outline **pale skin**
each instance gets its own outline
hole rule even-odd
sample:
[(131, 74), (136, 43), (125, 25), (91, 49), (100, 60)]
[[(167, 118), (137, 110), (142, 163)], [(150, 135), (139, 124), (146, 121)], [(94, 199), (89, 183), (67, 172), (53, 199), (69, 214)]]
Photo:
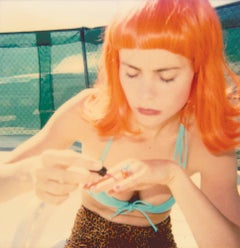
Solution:
[[(31, 173), (36, 175), (36, 194), (44, 201), (59, 204), (68, 198), (70, 193), (80, 187), (82, 191), (82, 204), (91, 210), (108, 219), (115, 209), (100, 204), (87, 193), (88, 189), (97, 192), (104, 191), (118, 199), (128, 201), (134, 192), (139, 191), (140, 199), (155, 205), (161, 204), (173, 195), (185, 216), (199, 247), (209, 247), (230, 248), (239, 247), (240, 241), (240, 200), (237, 188), (236, 159), (233, 152), (218, 156), (211, 153), (202, 142), (194, 121), (188, 131), (189, 153), (187, 168), (183, 170), (173, 159), (173, 155), (179, 122), (178, 113), (187, 102), (194, 73), (189, 60), (184, 57), (165, 50), (157, 49), (152, 50), (122, 49), (120, 53), (120, 63), (119, 74), (122, 86), (133, 114), (133, 122), (141, 129), (141, 134), (134, 136), (124, 135), (114, 140), (109, 152), (104, 162), (110, 176), (101, 177), (89, 170), (99, 170), (102, 166), (99, 160), (108, 139), (99, 137), (95, 129), (81, 117), (81, 110), (85, 97), (91, 89), (82, 92), (62, 106), (39, 133), (10, 153), (4, 165), (15, 169), (2, 171), (2, 176), (21, 172), (25, 173), (37, 164), (39, 168)], [(147, 221), (137, 210), (128, 214), (115, 217), (112, 221), (137, 225), (148, 225)], [(72, 143), (77, 140), (83, 144), (82, 155), (68, 149)], [(154, 223), (160, 223), (169, 213), (161, 214), (148, 214)], [(196, 187), (189, 177), (199, 172), (201, 176), (201, 188)], [(126, 164), (131, 167), (131, 175), (127, 178), (122, 177), (121, 170)]]

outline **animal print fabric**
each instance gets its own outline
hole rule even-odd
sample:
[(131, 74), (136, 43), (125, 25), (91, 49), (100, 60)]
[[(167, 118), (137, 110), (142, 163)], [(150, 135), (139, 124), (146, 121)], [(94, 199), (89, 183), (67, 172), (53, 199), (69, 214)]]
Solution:
[(143, 226), (135, 226), (131, 225), (112, 222), (106, 219), (91, 211), (84, 207), (81, 207), (78, 212), (75, 221), (70, 238), (66, 242), (65, 248), (175, 248), (177, 247), (172, 234), (170, 217), (169, 217), (157, 225), (158, 230), (156, 233), (151, 226), (141, 227)]

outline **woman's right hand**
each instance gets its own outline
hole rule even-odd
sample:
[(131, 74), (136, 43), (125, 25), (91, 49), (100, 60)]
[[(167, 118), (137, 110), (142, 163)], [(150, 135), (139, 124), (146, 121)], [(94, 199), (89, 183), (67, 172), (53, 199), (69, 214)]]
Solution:
[(84, 155), (71, 150), (46, 150), (40, 157), (40, 162), (41, 166), (34, 172), (35, 178), (35, 190), (38, 197), (45, 202), (53, 204), (59, 204), (66, 200), (72, 192), (80, 186), (82, 186), (90, 180), (94, 180), (100, 176), (96, 173), (91, 172), (91, 170), (96, 171), (100, 170), (102, 166), (100, 162), (92, 159)]

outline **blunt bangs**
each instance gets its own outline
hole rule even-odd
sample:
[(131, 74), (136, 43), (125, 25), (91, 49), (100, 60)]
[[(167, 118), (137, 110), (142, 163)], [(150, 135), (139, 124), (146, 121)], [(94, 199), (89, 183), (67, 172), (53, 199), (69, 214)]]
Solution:
[[(195, 17), (192, 13), (192, 9), (194, 6), (191, 2), (187, 4), (182, 1), (166, 1), (148, 1), (144, 7), (132, 16), (130, 13), (127, 19), (116, 21), (115, 25), (113, 26), (111, 38), (112, 47), (117, 50), (125, 48), (130, 49), (165, 49), (184, 56), (193, 61), (192, 55), (197, 53), (193, 50), (196, 49), (196, 39), (197, 33), (195, 25), (197, 21)], [(158, 11), (155, 11), (157, 7)]]
[(103, 86), (107, 93), (107, 102), (106, 113), (104, 117), (96, 122), (96, 126), (100, 135), (107, 136), (112, 136), (120, 134), (121, 132), (133, 134), (139, 133), (132, 124), (131, 119), (132, 114), (125, 95), (122, 89), (119, 77), (119, 49), (164, 49), (183, 56), (187, 58), (192, 62), (192, 66), (195, 73), (192, 85), (192, 89), (187, 103), (180, 112), (180, 121), (187, 127), (190, 119), (195, 119), (203, 141), (210, 151), (215, 153), (224, 152), (235, 147), (239, 142), (239, 122), (234, 119), (239, 117), (239, 109), (232, 106), (226, 94), (226, 80), (224, 72), (230, 77), (235, 85), (239, 88), (239, 79), (232, 73), (225, 60), (221, 24), (216, 12), (212, 7), (208, 0), (148, 0), (145, 4), (122, 17), (118, 17), (107, 27), (103, 46), (102, 63), (99, 80), (100, 80), (99, 86)]

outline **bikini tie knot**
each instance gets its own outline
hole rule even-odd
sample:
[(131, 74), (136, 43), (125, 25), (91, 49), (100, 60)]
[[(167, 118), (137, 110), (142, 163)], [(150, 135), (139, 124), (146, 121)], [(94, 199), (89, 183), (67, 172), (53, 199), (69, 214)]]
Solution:
[(110, 216), (111, 218), (111, 219), (118, 215), (125, 214), (127, 214), (135, 210), (136, 210), (142, 213), (154, 230), (156, 233), (158, 230), (158, 229), (147, 214), (145, 209), (146, 209), (152, 205), (144, 201), (138, 200), (134, 202), (133, 203), (129, 202), (127, 202), (122, 206), (118, 208), (117, 209), (115, 213)]

